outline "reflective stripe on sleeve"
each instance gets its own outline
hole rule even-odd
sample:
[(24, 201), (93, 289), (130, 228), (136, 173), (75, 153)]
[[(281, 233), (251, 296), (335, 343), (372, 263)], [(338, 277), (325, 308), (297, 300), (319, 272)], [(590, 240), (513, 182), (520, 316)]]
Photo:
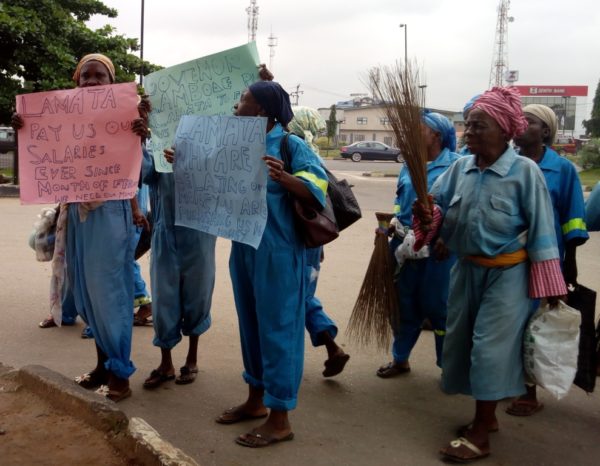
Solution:
[(322, 191), (325, 196), (327, 195), (327, 190), (328, 182), (325, 180), (318, 177), (314, 174), (306, 171), (298, 171), (293, 174), (294, 176), (303, 178), (313, 183)]
[(561, 226), (562, 231), (563, 235), (568, 235), (571, 231), (576, 230), (582, 230), (586, 231), (587, 230), (585, 222), (582, 218), (573, 218), (566, 223)]

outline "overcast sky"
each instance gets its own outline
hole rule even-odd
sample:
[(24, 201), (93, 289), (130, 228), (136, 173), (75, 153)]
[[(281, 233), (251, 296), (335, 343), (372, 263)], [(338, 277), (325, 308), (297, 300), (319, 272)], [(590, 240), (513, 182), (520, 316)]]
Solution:
[[(488, 87), (499, 0), (309, 0), (288, 2), (279, 0), (258, 0), (259, 11), (257, 45), (262, 62), (269, 64), (268, 36), (272, 32), (278, 39), (273, 65), (274, 76), (290, 93), (298, 83), (302, 92), (300, 104), (323, 108), (348, 97), (352, 93), (366, 92), (363, 79), (369, 67), (389, 64), (404, 57), (404, 30), (399, 27), (400, 22), (408, 24), (408, 57), (421, 63), (427, 86), (427, 106), (459, 111), (468, 99)], [(510, 11), (515, 21), (510, 23), (508, 37), (509, 67), (520, 72), (519, 84), (568, 85), (589, 85), (589, 98), (579, 100), (578, 119), (588, 117), (600, 75), (600, 5), (595, 0), (512, 0)], [(251, 0), (145, 0), (144, 58), (156, 64), (169, 66), (247, 43), (247, 7)], [(89, 25), (94, 28), (110, 22), (118, 33), (139, 38), (141, 0), (103, 0), (106, 4), (118, 10), (119, 18), (94, 17)]]

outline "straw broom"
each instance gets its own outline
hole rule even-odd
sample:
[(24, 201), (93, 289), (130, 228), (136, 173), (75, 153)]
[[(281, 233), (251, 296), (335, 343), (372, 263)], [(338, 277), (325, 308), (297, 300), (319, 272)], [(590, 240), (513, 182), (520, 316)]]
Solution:
[[(403, 67), (397, 66), (390, 68), (371, 70), (371, 80), (374, 96), (383, 102), (385, 111), (406, 164), (419, 201), (428, 207), (427, 164), (426, 146), (421, 133), (421, 109), (419, 105), (418, 90), (419, 76), (418, 71), (414, 71), (409, 63)], [(376, 235), (374, 250), (354, 308), (351, 315), (347, 332), (350, 337), (365, 345), (375, 342), (379, 348), (388, 349), (391, 338), (391, 328), (398, 329), (400, 313), (393, 277), (395, 265), (390, 253), (386, 235)], [(379, 229), (386, 232), (393, 214), (375, 213), (380, 224)]]

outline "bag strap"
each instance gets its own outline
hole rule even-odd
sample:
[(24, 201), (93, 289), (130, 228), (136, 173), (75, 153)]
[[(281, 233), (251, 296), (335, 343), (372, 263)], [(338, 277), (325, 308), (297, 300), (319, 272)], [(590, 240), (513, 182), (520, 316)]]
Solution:
[(286, 132), (284, 137), (282, 139), (280, 145), (280, 152), (282, 159), (284, 163), (284, 168), (286, 172), (292, 174), (291, 161), (291, 156), (288, 144), (288, 141), (290, 134), (289, 132)]

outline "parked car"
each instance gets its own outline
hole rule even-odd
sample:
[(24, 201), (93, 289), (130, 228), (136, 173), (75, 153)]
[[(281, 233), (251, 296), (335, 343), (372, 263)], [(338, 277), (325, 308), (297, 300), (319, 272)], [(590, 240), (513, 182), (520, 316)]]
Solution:
[(355, 162), (359, 162), (362, 160), (386, 160), (398, 162), (399, 163), (404, 161), (399, 149), (391, 147), (383, 143), (375, 141), (361, 141), (350, 145), (341, 147), (340, 154), (343, 158), (349, 158)]
[(6, 153), (10, 151), (14, 151), (16, 148), (14, 129), (11, 127), (0, 127), (0, 153)]
[(576, 140), (572, 137), (564, 135), (558, 135), (555, 142), (552, 146), (553, 149), (561, 155), (571, 154), (575, 154), (578, 149)]

